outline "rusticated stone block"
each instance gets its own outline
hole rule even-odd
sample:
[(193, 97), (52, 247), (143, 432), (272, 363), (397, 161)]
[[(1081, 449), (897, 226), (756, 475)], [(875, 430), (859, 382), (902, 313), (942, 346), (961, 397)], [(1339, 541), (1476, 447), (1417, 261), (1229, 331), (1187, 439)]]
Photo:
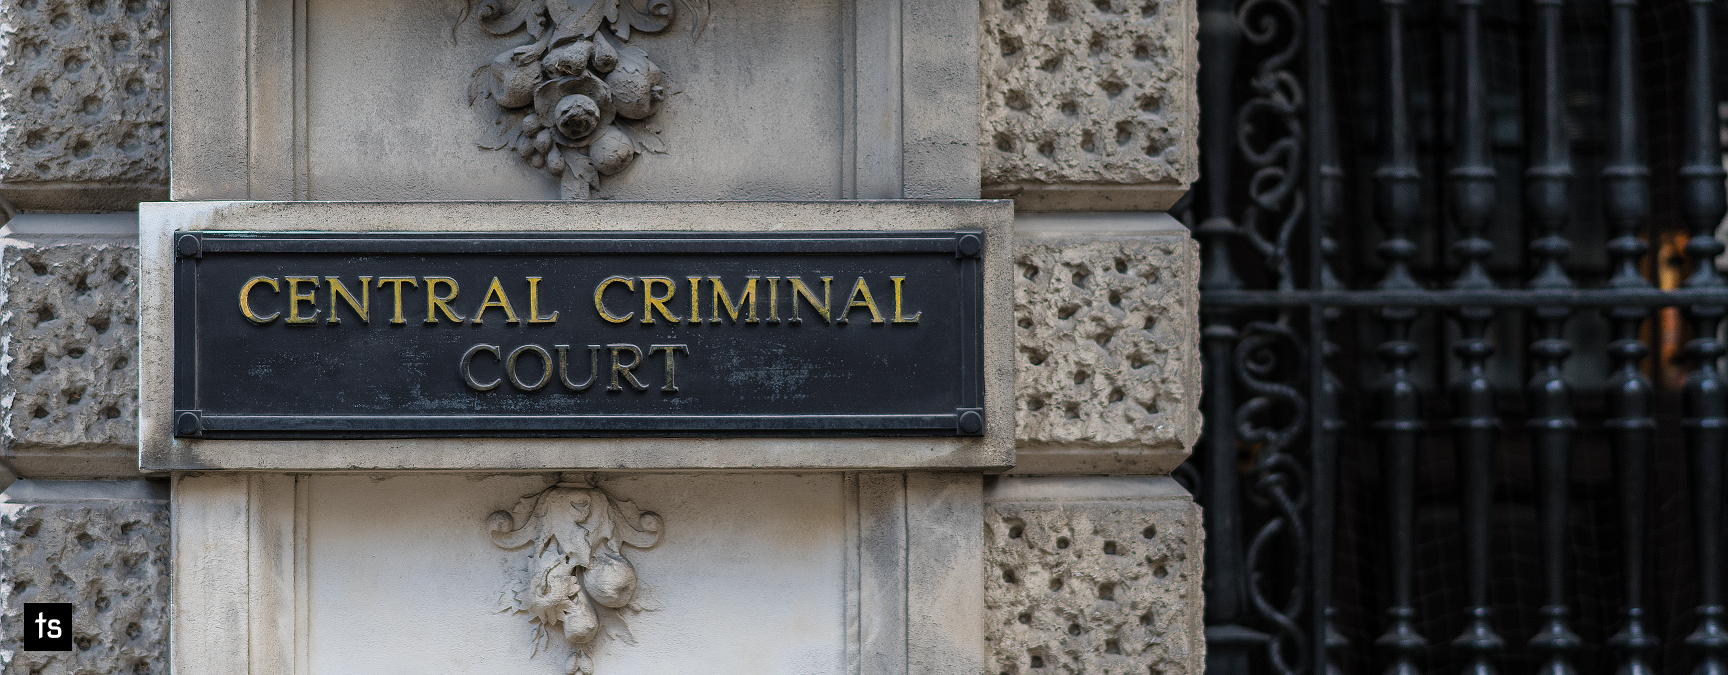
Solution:
[(1020, 473), (1167, 473), (1184, 459), (1199, 433), (1198, 270), (1197, 244), (1183, 234), (1130, 237), (1023, 237), (1016, 240), (1017, 435)]
[(1166, 186), (1166, 198), (1102, 209), (1162, 210), (1197, 178), (1198, 106), (1195, 93), (1197, 65), (1197, 22), (1193, 0), (981, 0), (980, 46), (983, 83), (982, 140), (982, 179), (987, 196), (1003, 196), (1042, 185), (1093, 186)]
[[(1024, 481), (1007, 495), (987, 493), (985, 541), (987, 638), (992, 672), (1010, 675), (1200, 675), (1203, 669), (1201, 567), (1202, 532), (1198, 508), (1168, 477), (1076, 478), (1055, 479), (1001, 479), (1001, 483)], [(1112, 494), (1112, 483), (1133, 482), (1165, 495)]]
[(165, 192), (167, 115), (166, 78), (168, 3), (164, 0), (0, 0), (0, 180), (0, 193), (24, 209), (112, 208)]
[[(4, 427), (7, 455), (106, 450), (131, 453), (136, 442), (137, 395), (136, 248), (134, 239), (92, 238), (34, 241), (8, 240), (0, 255), (4, 284), (0, 305), (0, 401), (4, 405)], [(28, 466), (14, 464), (29, 476)]]
[[(169, 512), (166, 502), (129, 500), (17, 505), (0, 505), (0, 624), (10, 627), (0, 635), (0, 671), (19, 674), (66, 675), (89, 673), (164, 674), (168, 672), (169, 590)], [(72, 652), (23, 652), (20, 632), (9, 628), (23, 625), (24, 602), (68, 602), (73, 604)]]

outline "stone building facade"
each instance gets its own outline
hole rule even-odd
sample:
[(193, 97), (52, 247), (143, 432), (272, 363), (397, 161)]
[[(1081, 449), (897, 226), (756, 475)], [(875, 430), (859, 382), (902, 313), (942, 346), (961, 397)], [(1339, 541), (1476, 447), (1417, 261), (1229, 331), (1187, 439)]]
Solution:
[[(1013, 264), (1015, 467), (982, 483), (982, 567), (984, 673), (1084, 673), (1199, 674), (1205, 656), (1200, 624), (1201, 532), (1197, 507), (1168, 474), (1186, 457), (1200, 430), (1196, 243), (1164, 211), (1197, 179), (1196, 11), (1192, 0), (982, 0), (975, 13), (976, 71), (980, 79), (973, 109), (897, 112), (943, 118), (940, 123), (902, 122), (912, 137), (894, 151), (896, 186), (888, 190), (862, 141), (853, 141), (857, 168), (841, 179), (853, 197), (977, 196), (1015, 200)], [(0, 194), (16, 210), (0, 240), (0, 483), (10, 484), (0, 504), (0, 625), (19, 626), (23, 602), (73, 602), (77, 619), (74, 652), (24, 652), (14, 630), (0, 636), (0, 671), (24, 673), (167, 673), (174, 560), (170, 481), (200, 478), (139, 471), (139, 201), (220, 199), (428, 199), (409, 178), (352, 189), (325, 184), (321, 167), (349, 168), (297, 132), (270, 126), (306, 117), (306, 93), (262, 77), (277, 61), (231, 64), (198, 56), (217, 2), (0, 0)], [(172, 126), (168, 110), (171, 78), (179, 103), (238, 96), (255, 103), (238, 127)], [(558, 177), (560, 195), (687, 200), (677, 185), (641, 186), (608, 177), (602, 167), (585, 186)], [(920, 146), (959, 145), (976, 154), (971, 185), (948, 186), (937, 169), (921, 169)], [(231, 159), (221, 134), (239, 135), (256, 158), (290, 147), (287, 165), (245, 164), (233, 186), (209, 179), (213, 166)], [(250, 54), (280, 48), (296, 74), (317, 66), (319, 45), (253, 36)], [(283, 488), (291, 505), (304, 475), (238, 474), (252, 504)], [(918, 3), (890, 3), (903, 26), (919, 25)], [(178, 46), (174, 63), (193, 63), (198, 76), (170, 73), (170, 36)], [(862, 92), (848, 104), (866, 123), (873, 104)], [(673, 104), (702, 90), (689, 83), (670, 88)], [(892, 85), (921, 87), (915, 63)], [(301, 1), (263, 14), (321, 11)], [(307, 134), (337, 135), (353, 130), (301, 125)], [(770, 185), (743, 197), (785, 198)], [(887, 77), (859, 64), (851, 78)], [(189, 493), (210, 487), (194, 481), (171, 489)], [(977, 133), (957, 140), (941, 136), (955, 128)]]

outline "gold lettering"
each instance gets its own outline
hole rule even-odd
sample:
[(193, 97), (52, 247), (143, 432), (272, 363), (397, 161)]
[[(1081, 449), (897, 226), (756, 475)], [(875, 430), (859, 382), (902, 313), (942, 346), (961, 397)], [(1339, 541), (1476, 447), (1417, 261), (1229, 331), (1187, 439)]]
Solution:
[[(665, 305), (675, 294), (675, 283), (671, 278), (660, 276), (644, 276), (639, 278), (643, 285), (643, 314), (640, 323), (647, 324), (656, 324), (653, 313), (656, 308), (666, 320), (674, 324), (681, 322), (680, 317), (673, 315)], [(657, 284), (667, 289), (665, 295), (655, 295), (654, 289)]]
[(903, 303), (902, 294), (902, 283), (905, 277), (901, 276), (894, 276), (890, 278), (893, 282), (894, 292), (894, 316), (893, 323), (901, 323), (916, 324), (921, 316), (921, 311), (910, 317), (904, 317), (902, 310)]
[(786, 277), (790, 283), (793, 296), (791, 300), (793, 315), (789, 322), (799, 325), (802, 321), (799, 315), (797, 298), (801, 296), (815, 309), (825, 322), (830, 322), (831, 292), (831, 276), (823, 276), (822, 280), (824, 289), (824, 294), (821, 304), (817, 303), (813, 293), (802, 281), (800, 277)]
[(765, 277), (769, 282), (770, 291), (769, 295), (770, 313), (768, 322), (776, 324), (780, 322), (778, 314), (778, 282), (781, 277), (771, 276)]
[(568, 353), (569, 345), (555, 345), (559, 358), (559, 373), (562, 384), (573, 391), (580, 392), (584, 391), (594, 384), (597, 378), (598, 360), (598, 355), (601, 349), (601, 345), (588, 345), (590, 356), (590, 374), (582, 383), (574, 383), (570, 380), (568, 370)]
[(711, 323), (720, 323), (720, 312), (723, 307), (734, 324), (738, 323), (740, 313), (747, 308), (745, 323), (752, 324), (758, 323), (756, 284), (759, 277), (753, 275), (748, 277), (735, 306), (723, 285), (721, 278), (713, 275), (709, 278), (712, 288), (711, 308), (712, 316)]
[(340, 280), (336, 277), (325, 276), (325, 280), (329, 283), (330, 308), (331, 312), (326, 321), (326, 325), (338, 325), (340, 321), (336, 311), (338, 298), (344, 300), (355, 314), (365, 323), (369, 323), (369, 305), (371, 276), (360, 276), (361, 299), (357, 303), (354, 297)]
[[(885, 323), (875, 304), (864, 278), (859, 276), (848, 298), (848, 302), (834, 322), (843, 324), (847, 322), (850, 311), (860, 307), (868, 309), (872, 317), (872, 324), (880, 324)], [(858, 298), (862, 295), (862, 301)]]
[(630, 277), (612, 276), (600, 282), (594, 292), (594, 303), (597, 311), (602, 318), (612, 323), (623, 323), (635, 316), (634, 312), (620, 316), (614, 315), (608, 311), (603, 302), (603, 295), (608, 285), (618, 282), (625, 284), (627, 288), (633, 292), (635, 288), (634, 280)]
[(382, 277), (378, 279), (377, 287), (382, 288), (387, 284), (393, 285), (394, 310), (393, 317), (390, 322), (393, 326), (405, 324), (404, 309), (402, 298), (402, 286), (406, 284), (418, 288), (416, 277), (409, 277)]
[[(544, 348), (534, 344), (527, 344), (512, 350), (506, 361), (506, 374), (511, 382), (517, 389), (530, 392), (535, 391), (543, 387), (551, 380), (553, 368), (551, 356)], [(526, 383), (520, 378), (518, 370), (518, 361), (523, 352), (531, 352), (537, 355), (541, 361), (542, 371), (541, 377), (532, 384)]]
[(539, 312), (538, 293), (538, 283), (543, 279), (540, 277), (527, 277), (530, 293), (530, 324), (555, 323), (557, 319), (559, 312), (554, 310), (550, 316), (541, 317)]
[(496, 379), (489, 383), (480, 383), (474, 378), (471, 367), (472, 360), (479, 352), (489, 352), (497, 359), (500, 355), (497, 345), (477, 344), (467, 350), (460, 361), (459, 368), (462, 377), (467, 386), (478, 391), (489, 391), (496, 388), (501, 383), (502, 378)]
[[(475, 316), (470, 320), (473, 325), (481, 325), (483, 321), (483, 314), (486, 309), (493, 308), (499, 308), (506, 312), (507, 323), (512, 324), (520, 323), (501, 285), (498, 277), (493, 277), (482, 303)], [(456, 294), (453, 289), (452, 298)], [(496, 296), (498, 300), (492, 300)]]
[(697, 324), (701, 323), (699, 307), (699, 288), (701, 277), (697, 276), (689, 276), (687, 278), (690, 284), (690, 312), (687, 319), (687, 323)]
[(687, 344), (657, 344), (650, 347), (649, 355), (651, 356), (658, 351), (665, 351), (666, 373), (665, 383), (661, 390), (668, 393), (675, 393), (679, 391), (674, 382), (675, 370), (675, 364), (674, 353), (681, 351), (688, 357), (689, 353)]
[(254, 313), (249, 304), (249, 297), (252, 290), (258, 284), (268, 284), (275, 292), (280, 293), (280, 286), (274, 278), (262, 276), (256, 276), (247, 281), (241, 288), (239, 294), (239, 307), (244, 317), (258, 325), (264, 325), (270, 323), (280, 316), (280, 312), (275, 312), (267, 316), (259, 316)]
[[(435, 276), (422, 277), (427, 284), (427, 306), (425, 324), (438, 324), (437, 312), (442, 311), (449, 321), (459, 324), (465, 319), (456, 313), (447, 305), (459, 294), (459, 283), (451, 277)], [(450, 290), (449, 294), (441, 296), (436, 293), (439, 284), (447, 285)]]
[[(319, 278), (315, 276), (309, 277), (300, 277), (291, 276), (285, 277), (290, 302), (289, 315), (285, 323), (292, 325), (308, 325), (315, 324), (317, 318), (322, 312), (316, 308), (316, 290), (319, 286)], [(301, 302), (311, 303), (313, 310), (311, 316), (302, 317), (299, 313)], [(305, 294), (299, 293), (298, 286), (302, 283), (307, 283), (311, 285), (313, 290)]]
[[(631, 372), (643, 363), (642, 351), (635, 344), (608, 344), (611, 354), (612, 363), (611, 370), (611, 383), (607, 391), (622, 391), (619, 381), (620, 374), (636, 391), (646, 391), (648, 387), (637, 380)], [(632, 354), (632, 361), (628, 364), (621, 364), (619, 358), (620, 352), (628, 352)]]

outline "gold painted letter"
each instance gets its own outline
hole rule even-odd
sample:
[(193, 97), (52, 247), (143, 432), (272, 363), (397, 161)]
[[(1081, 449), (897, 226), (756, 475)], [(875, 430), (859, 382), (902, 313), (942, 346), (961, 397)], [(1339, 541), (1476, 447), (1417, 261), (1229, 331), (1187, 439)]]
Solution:
[(769, 282), (770, 293), (769, 294), (770, 313), (768, 322), (775, 324), (781, 323), (778, 314), (778, 282), (781, 277), (773, 276), (765, 277)]
[[(316, 309), (316, 290), (319, 285), (319, 278), (315, 276), (307, 277), (288, 276), (284, 278), (287, 285), (290, 303), (289, 314), (286, 323), (292, 325), (311, 325), (316, 323), (317, 317), (321, 314), (321, 310)], [(302, 302), (309, 303), (313, 306), (312, 315), (303, 317), (300, 314), (300, 306)], [(298, 284), (307, 283), (312, 286), (313, 290), (303, 294), (298, 291)]]
[[(455, 313), (447, 304), (459, 294), (459, 283), (451, 277), (435, 276), (428, 276), (423, 278), (427, 285), (427, 307), (425, 324), (438, 324), (437, 312), (442, 311), (449, 321), (459, 324), (463, 321), (463, 317)], [(449, 294), (441, 296), (437, 294), (437, 289), (440, 284), (447, 285), (450, 290)]]
[[(676, 324), (681, 321), (680, 317), (672, 314), (664, 304), (672, 299), (676, 289), (674, 281), (670, 277), (656, 276), (640, 276), (644, 294), (642, 324), (656, 324), (653, 314), (656, 308), (671, 324)], [(665, 287), (666, 291), (665, 295), (656, 295), (653, 290), (657, 285)]]
[(603, 296), (608, 286), (613, 283), (622, 283), (631, 291), (635, 291), (635, 282), (631, 277), (613, 276), (600, 282), (594, 292), (594, 302), (596, 310), (602, 318), (611, 323), (623, 323), (635, 316), (634, 312), (619, 316), (613, 314), (608, 311), (604, 303)]
[[(520, 323), (509, 301), (502, 288), (498, 278), (494, 277), (491, 282), (480, 307), (470, 322), (475, 325), (483, 324), (483, 312), (489, 308), (499, 308), (506, 312), (507, 323), (513, 324)], [(453, 289), (452, 298), (456, 294)]]
[(832, 276), (823, 276), (822, 280), (824, 289), (824, 294), (821, 304), (817, 303), (812, 291), (803, 283), (800, 277), (787, 277), (793, 291), (792, 304), (792, 311), (793, 315), (790, 322), (794, 324), (800, 324), (802, 320), (799, 315), (797, 298), (802, 296), (818, 313), (825, 322), (830, 322), (831, 292)]
[(274, 278), (261, 276), (256, 276), (247, 281), (241, 288), (239, 294), (239, 307), (244, 317), (258, 325), (264, 325), (270, 323), (280, 316), (280, 312), (275, 312), (267, 316), (259, 316), (254, 313), (249, 304), (249, 296), (254, 287), (259, 284), (267, 284), (276, 292), (280, 293), (280, 286)]
[(738, 323), (740, 312), (744, 311), (746, 315), (745, 323), (752, 324), (758, 323), (756, 307), (756, 284), (759, 277), (753, 275), (748, 277), (735, 306), (729, 296), (720, 277), (714, 276), (709, 277), (712, 287), (712, 317), (711, 322), (720, 323), (720, 312), (723, 307), (734, 324)]
[(698, 276), (689, 276), (687, 278), (690, 284), (690, 313), (687, 319), (687, 323), (697, 324), (701, 324), (699, 305), (699, 299), (700, 293), (699, 289), (702, 278)]
[(369, 305), (371, 276), (360, 276), (361, 299), (357, 303), (354, 297), (337, 277), (326, 276), (330, 291), (330, 314), (326, 319), (327, 325), (335, 325), (341, 323), (336, 311), (338, 298), (344, 300), (355, 314), (365, 323), (369, 323)]
[(394, 313), (390, 323), (394, 325), (406, 324), (403, 312), (402, 288), (404, 284), (418, 288), (418, 283), (415, 277), (380, 277), (377, 283), (378, 288), (382, 288), (387, 284), (393, 284)]
[(878, 310), (864, 278), (859, 276), (848, 298), (848, 302), (836, 319), (835, 323), (846, 323), (851, 310), (855, 308), (866, 308), (872, 316), (872, 324), (881, 324), (885, 322)]
[(538, 283), (543, 279), (540, 277), (527, 277), (530, 293), (530, 324), (553, 323), (557, 322), (558, 311), (553, 311), (551, 315), (542, 317), (539, 312), (538, 293)]
[(895, 276), (890, 278), (892, 279), (894, 288), (894, 323), (916, 324), (921, 316), (921, 311), (910, 317), (904, 317), (902, 310), (903, 303), (902, 290), (902, 283), (905, 277), (901, 276)]

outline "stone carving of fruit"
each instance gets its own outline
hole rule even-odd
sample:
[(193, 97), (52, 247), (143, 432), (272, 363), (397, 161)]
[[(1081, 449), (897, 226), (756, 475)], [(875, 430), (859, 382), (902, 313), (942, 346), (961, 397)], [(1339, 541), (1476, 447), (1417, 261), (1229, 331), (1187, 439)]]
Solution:
[(575, 143), (579, 144), (597, 131), (599, 126), (599, 106), (592, 98), (579, 94), (572, 94), (561, 99), (556, 106), (555, 115), (558, 130)]
[(510, 62), (507, 55), (501, 55), (499, 59), (504, 73), (497, 99), (500, 106), (506, 108), (517, 108), (532, 104), (534, 92), (542, 80), (540, 68), (533, 66), (516, 66)]
[(599, 619), (584, 593), (578, 587), (575, 595), (561, 617), (565, 639), (571, 643), (580, 645), (591, 641), (598, 633), (600, 626)]
[(600, 176), (621, 173), (641, 152), (666, 152), (657, 127), (643, 122), (658, 113), (669, 90), (663, 73), (640, 48), (628, 44), (633, 34), (658, 33), (671, 26), (681, 5), (694, 11), (690, 33), (698, 39), (707, 23), (708, 0), (468, 0), (463, 20), (472, 12), (485, 32), (493, 36), (525, 35), (531, 42), (507, 50), (474, 72), (468, 91), (470, 105), (490, 98), (498, 107), (496, 122), (487, 128), (479, 147), (517, 152), (525, 163), (559, 178), (565, 199), (586, 199), (599, 184)]
[(607, 75), (605, 81), (612, 95), (617, 115), (631, 119), (644, 119), (656, 113), (663, 96), (663, 75), (658, 67), (650, 61), (642, 50), (634, 47), (626, 47), (620, 51), (620, 60), (617, 68)]
[(544, 69), (548, 76), (555, 77), (580, 75), (587, 66), (594, 51), (594, 43), (584, 40), (579, 40), (553, 50), (543, 59)]
[(629, 135), (613, 124), (605, 128), (593, 141), (588, 153), (595, 165), (596, 170), (603, 175), (613, 175), (625, 169), (637, 154)]
[[(625, 556), (626, 547), (642, 550), (659, 544), (665, 523), (659, 515), (641, 511), (629, 501), (618, 500), (593, 483), (587, 474), (563, 474), (559, 483), (524, 497), (514, 507), (490, 514), (485, 525), (492, 542), (503, 549), (526, 553), (526, 577), (506, 588), (502, 600), (508, 608), (527, 615), (535, 626), (534, 641), (537, 648), (550, 647), (558, 635), (575, 648), (565, 665), (566, 675), (593, 675), (593, 663), (589, 656), (604, 627), (627, 627), (627, 614), (643, 609), (633, 605), (640, 584), (635, 569)], [(584, 186), (594, 179), (589, 158), (578, 151), (555, 144), (544, 154), (548, 170), (561, 163), (566, 181), (576, 174)]]
[(604, 550), (596, 554), (589, 568), (582, 578), (583, 588), (594, 601), (607, 607), (616, 608), (624, 607), (634, 600), (637, 588), (637, 576), (631, 564), (620, 555)]
[(611, 44), (609, 39), (602, 36), (594, 42), (594, 49), (590, 60), (592, 68), (597, 72), (603, 74), (611, 72), (617, 65), (619, 59), (617, 51)]

